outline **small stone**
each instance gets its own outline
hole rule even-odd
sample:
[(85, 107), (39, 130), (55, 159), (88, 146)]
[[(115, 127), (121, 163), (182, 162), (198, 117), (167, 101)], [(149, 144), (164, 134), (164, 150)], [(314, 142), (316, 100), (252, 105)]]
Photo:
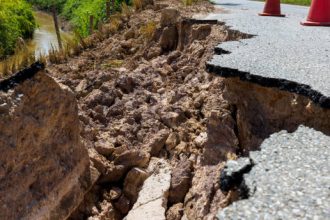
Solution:
[(148, 163), (150, 158), (150, 154), (146, 152), (138, 150), (127, 150), (120, 155), (114, 160), (114, 164), (117, 165), (122, 165), (126, 167), (126, 168), (137, 167), (145, 167)]
[(112, 143), (103, 141), (100, 141), (95, 144), (95, 150), (100, 154), (106, 157), (111, 155), (114, 152), (115, 148)]
[(150, 162), (148, 169), (153, 174), (145, 180), (141, 190), (137, 201), (133, 207), (125, 218), (126, 220), (149, 219), (159, 219), (166, 220), (165, 214), (167, 207), (167, 202), (168, 191), (170, 187), (171, 175), (171, 169), (170, 165), (166, 160), (153, 157)]
[(204, 147), (207, 141), (207, 133), (205, 132), (203, 132), (199, 134), (200, 135), (195, 138), (194, 143), (195, 143), (197, 147), (201, 148)]
[(150, 151), (151, 156), (157, 156), (162, 148), (163, 148), (167, 139), (169, 135), (169, 131), (165, 129), (164, 129), (160, 131), (152, 138), (150, 140), (145, 146), (146, 150)]
[(116, 209), (122, 214), (127, 214), (130, 208), (130, 202), (124, 195), (120, 195), (122, 196), (118, 199), (119, 200), (113, 203), (113, 204)]
[(191, 181), (192, 177), (191, 173), (192, 171), (192, 164), (190, 160), (186, 159), (187, 160), (180, 161), (177, 165), (172, 171), (171, 186), (169, 194), (169, 200), (172, 204), (173, 203), (183, 202), (185, 196), (189, 189), (191, 185)]
[(127, 93), (125, 94), (132, 92), (135, 86), (135, 83), (132, 77), (126, 76), (121, 76), (116, 82), (116, 86), (120, 88), (122, 92)]
[(166, 147), (167, 150), (169, 151), (173, 149), (178, 145), (180, 140), (179, 139), (179, 135), (177, 133), (173, 132), (172, 132), (167, 139), (165, 143)]
[(179, 143), (180, 144), (175, 147), (176, 151), (181, 152), (186, 152), (187, 150), (187, 143), (182, 141)]
[(86, 79), (81, 80), (80, 82), (75, 89), (75, 91), (78, 95), (79, 96), (86, 94), (87, 91), (86, 90), (87, 86), (88, 88), (88, 83)]
[(124, 37), (126, 41), (127, 40), (135, 37), (135, 30), (133, 28), (129, 29), (126, 33), (125, 31)]
[(174, 26), (170, 26), (172, 27), (166, 27), (164, 28), (161, 36), (160, 39), (159, 43), (163, 51), (170, 51), (176, 49), (176, 47), (178, 43), (178, 31), (176, 27)]
[(110, 190), (109, 195), (110, 200), (115, 200), (119, 198), (122, 194), (122, 193), (121, 189), (117, 187), (114, 187)]
[(148, 176), (148, 172), (139, 168), (132, 168), (128, 173), (125, 179), (124, 184), (123, 190), (126, 197), (130, 199), (131, 203), (135, 203), (137, 199), (138, 195), (139, 192), (143, 184), (143, 183)]
[(194, 27), (191, 32), (191, 35), (192, 41), (195, 40), (203, 40), (208, 36), (210, 35), (212, 29), (211, 26), (212, 25), (206, 24), (202, 25), (201, 25), (197, 27)]
[(162, 122), (167, 126), (171, 128), (173, 128), (177, 127), (180, 123), (184, 121), (185, 118), (184, 115), (180, 114), (176, 112), (166, 112), (162, 114), (161, 117)]
[(163, 9), (161, 13), (161, 18), (160, 23), (162, 27), (168, 26), (171, 25), (175, 25), (177, 23), (180, 16), (180, 12), (176, 9), (172, 8), (165, 8), (167, 9)]
[(183, 215), (184, 207), (183, 209), (183, 205), (182, 203), (178, 203), (176, 204), (175, 204), (168, 209), (166, 213), (166, 219), (169, 220), (181, 220), (181, 219)]

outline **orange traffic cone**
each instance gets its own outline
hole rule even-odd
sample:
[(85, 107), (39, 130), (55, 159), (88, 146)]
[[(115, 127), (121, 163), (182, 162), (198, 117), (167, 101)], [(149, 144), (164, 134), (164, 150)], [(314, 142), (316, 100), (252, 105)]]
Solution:
[(313, 0), (311, 6), (307, 20), (308, 21), (301, 22), (302, 25), (311, 26), (330, 26), (330, 0)]
[(272, 16), (283, 17), (286, 15), (281, 14), (281, 11), (280, 0), (266, 0), (265, 7), (264, 6), (264, 11), (263, 13), (259, 13), (260, 16)]

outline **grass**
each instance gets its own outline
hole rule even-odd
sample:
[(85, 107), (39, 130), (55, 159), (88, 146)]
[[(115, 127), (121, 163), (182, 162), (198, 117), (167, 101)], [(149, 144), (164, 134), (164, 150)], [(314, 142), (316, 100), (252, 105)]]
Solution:
[(304, 5), (309, 6), (311, 4), (311, 0), (282, 0), (281, 3), (291, 4), (300, 5)]
[(0, 0), (0, 59), (4, 59), (8, 55), (14, 54), (16, 47), (18, 39), (25, 38), (23, 39), (31, 38), (34, 30), (36, 26), (35, 20), (32, 13), (32, 8), (28, 3), (23, 0)]
[(152, 21), (150, 22), (145, 25), (141, 27), (140, 32), (144, 37), (145, 39), (150, 40), (153, 38), (156, 28), (156, 23)]
[(182, 0), (183, 4), (186, 6), (190, 6), (196, 1), (192, 0)]
[(311, 0), (281, 0), (281, 3), (288, 4), (299, 5), (310, 6), (311, 4)]

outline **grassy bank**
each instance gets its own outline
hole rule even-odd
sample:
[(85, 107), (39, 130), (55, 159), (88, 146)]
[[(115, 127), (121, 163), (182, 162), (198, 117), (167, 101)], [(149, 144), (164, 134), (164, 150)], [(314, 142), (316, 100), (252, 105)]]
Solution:
[[(281, 3), (287, 4), (300, 5), (308, 6), (310, 5), (312, 0), (281, 0)], [(259, 1), (266, 1), (264, 0), (256, 0)]]
[(311, 4), (311, 0), (281, 0), (281, 3), (291, 4), (300, 5), (304, 5), (309, 6)]
[[(106, 0), (59, 0), (55, 3), (59, 13), (66, 19), (71, 22), (74, 27), (80, 35), (84, 37), (89, 34), (89, 17), (92, 15), (94, 18), (94, 26), (97, 27), (97, 24), (101, 21), (106, 17)], [(31, 3), (36, 7), (43, 10), (50, 10), (54, 4), (54, 0), (27, 0)], [(115, 10), (119, 10), (123, 0), (115, 0)]]
[(24, 39), (32, 37), (32, 35), (36, 25), (35, 20), (32, 13), (32, 9), (30, 5), (24, 0), (1, 0), (0, 3), (0, 59), (8, 55), (12, 54), (15, 50), (17, 46), (17, 42), (19, 38), (24, 38)]

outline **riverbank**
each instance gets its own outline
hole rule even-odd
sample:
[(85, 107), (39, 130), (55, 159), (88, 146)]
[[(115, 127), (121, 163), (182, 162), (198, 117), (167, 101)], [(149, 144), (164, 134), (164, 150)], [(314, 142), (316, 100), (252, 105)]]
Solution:
[[(31, 39), (29, 39), (22, 43), (20, 50), (16, 50), (15, 54), (0, 62), (0, 74), (10, 74), (10, 73), (20, 69), (20, 66), (24, 67), (32, 63), (35, 59), (39, 59), (42, 57), (48, 56), (51, 51), (58, 50), (58, 42), (56, 33), (54, 25), (53, 17), (49, 13), (42, 11), (34, 11), (33, 14), (37, 27), (34, 31)], [(72, 41), (74, 37), (72, 32), (61, 29), (60, 31), (62, 40), (64, 45)], [(64, 25), (65, 23), (60, 22)]]
[(32, 9), (30, 5), (23, 0), (2, 0), (0, 6), (0, 56), (0, 60), (4, 58), (9, 55), (13, 54), (18, 47), (22, 44), (23, 39), (31, 38), (35, 28), (36, 28), (36, 23), (32, 13)]

